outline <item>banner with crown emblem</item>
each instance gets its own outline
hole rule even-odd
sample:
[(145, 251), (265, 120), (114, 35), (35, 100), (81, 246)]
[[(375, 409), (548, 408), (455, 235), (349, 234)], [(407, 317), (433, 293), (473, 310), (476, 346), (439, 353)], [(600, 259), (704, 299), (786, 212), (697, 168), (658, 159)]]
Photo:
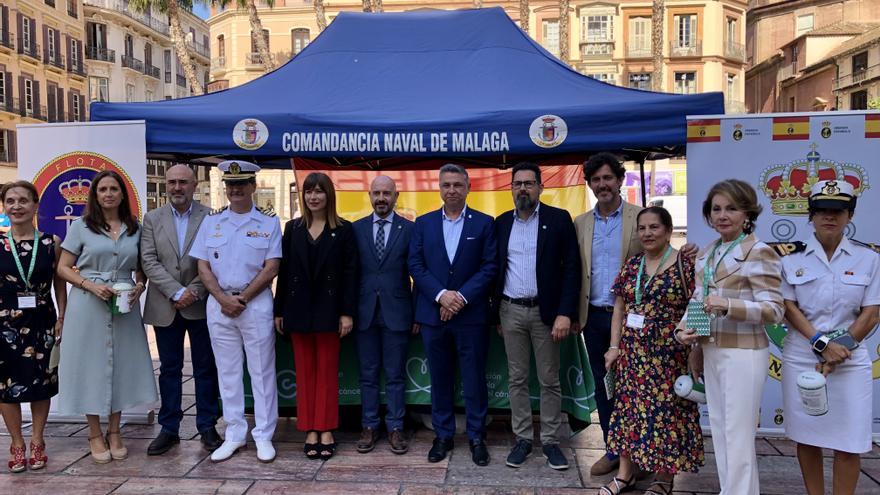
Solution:
[(145, 124), (141, 121), (121, 122), (75, 123), (22, 125), (17, 126), (19, 158), (18, 178), (33, 182), (41, 196), (37, 221), (39, 230), (57, 235), (63, 239), (71, 222), (81, 216), (86, 205), (93, 177), (102, 170), (114, 170), (123, 178), (133, 212), (140, 218), (145, 212), (146, 182), (146, 161)]
[[(756, 234), (762, 241), (782, 243), (805, 240), (814, 230), (809, 223), (807, 202), (811, 187), (820, 180), (844, 181), (852, 185), (858, 204), (855, 215), (845, 231), (847, 237), (869, 243), (880, 244), (880, 224), (871, 216), (880, 209), (880, 192), (873, 184), (880, 174), (880, 111), (854, 111), (793, 114), (758, 114), (727, 116), (697, 116), (689, 118), (687, 158), (688, 218), (702, 219), (702, 203), (709, 188), (718, 181), (729, 178), (745, 179), (755, 187), (764, 211), (757, 220)], [(760, 427), (766, 431), (782, 431), (785, 419), (781, 389), (782, 349), (786, 328), (782, 325), (767, 327), (771, 354), (768, 370), (769, 377), (762, 402)], [(880, 435), (880, 332), (876, 327), (862, 343), (868, 350), (873, 362), (873, 429), (875, 437)], [(702, 247), (716, 238), (717, 234), (701, 221), (689, 223), (688, 240)], [(708, 121), (718, 128), (706, 128)], [(706, 139), (717, 132), (718, 139)]]

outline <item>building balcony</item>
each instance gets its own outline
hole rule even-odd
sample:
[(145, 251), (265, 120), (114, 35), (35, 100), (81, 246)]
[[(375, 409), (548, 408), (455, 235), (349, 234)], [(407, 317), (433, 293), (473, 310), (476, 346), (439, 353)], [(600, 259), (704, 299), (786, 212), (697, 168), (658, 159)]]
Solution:
[(169, 36), (169, 28), (168, 24), (145, 13), (136, 11), (130, 7), (128, 1), (118, 0), (84, 0), (84, 4), (118, 12), (134, 20), (145, 26), (166, 36)]
[(628, 43), (625, 47), (626, 57), (635, 59), (642, 58), (652, 58), (652, 47), (639, 44), (635, 45), (629, 45)]
[(187, 78), (183, 75), (178, 75), (180, 74), (176, 75), (176, 85), (179, 87), (183, 88), (187, 88), (188, 87), (186, 79)]
[(122, 66), (140, 73), (144, 73), (144, 64), (142, 61), (126, 55), (123, 55), (121, 59)]
[(852, 86), (857, 85), (869, 80), (880, 77), (880, 64), (876, 64), (876, 65), (844, 75), (834, 81), (833, 89), (836, 91)]
[(225, 70), (226, 64), (226, 59), (224, 55), (220, 57), (216, 57), (211, 59), (210, 67), (212, 71)]
[(7, 98), (0, 106), (0, 112), (6, 112), (14, 114), (20, 114), (19, 105), (19, 100), (16, 96), (11, 98)]
[(209, 48), (205, 45), (191, 40), (187, 40), (185, 44), (197, 54), (205, 58), (210, 58)]
[(82, 77), (86, 76), (85, 69), (81, 60), (75, 60), (71, 59), (68, 64), (67, 70), (70, 74)]
[(4, 48), (10, 50), (14, 50), (14, 43), (9, 31), (4, 29), (0, 26), (0, 49)]
[(45, 121), (47, 113), (47, 107), (43, 105), (42, 106), (32, 105), (31, 104), (31, 108), (27, 108), (27, 105), (19, 105), (19, 115), (23, 117), (31, 118)]
[(58, 54), (52, 55), (50, 54), (47, 60), (48, 69), (55, 68), (61, 71), (64, 71), (66, 67), (65, 60), (65, 56)]
[[(252, 69), (256, 68), (263, 69), (263, 61), (261, 55), (257, 52), (253, 52), (246, 55), (246, 68)], [(270, 54), (271, 61), (274, 61), (275, 59), (274, 55)]]
[(586, 41), (580, 43), (581, 55), (581, 59), (607, 59), (612, 57), (614, 52), (614, 41), (608, 40), (602, 41)]
[(730, 114), (739, 114), (748, 113), (744, 102), (735, 100), (725, 99), (725, 113)]
[(154, 66), (150, 64), (144, 64), (144, 74), (148, 76), (159, 80), (161, 76), (161, 72), (159, 68)]
[(670, 57), (698, 57), (702, 56), (702, 50), (701, 41), (697, 40), (675, 40), (670, 42)]
[(4, 162), (9, 163), (17, 161), (14, 149), (11, 147), (0, 151), (0, 162)]
[(745, 61), (745, 49), (744, 44), (728, 41), (724, 45), (724, 55), (726, 58), (743, 62)]
[(20, 42), (18, 48), (17, 53), (24, 56), (31, 58), (38, 62), (41, 61), (41, 57), (39, 55), (40, 51), (40, 47), (37, 43), (31, 42), (27, 43)]
[(86, 59), (100, 61), (104, 62), (115, 63), (115, 50), (111, 49), (101, 48), (92, 46), (86, 48), (85, 55)]

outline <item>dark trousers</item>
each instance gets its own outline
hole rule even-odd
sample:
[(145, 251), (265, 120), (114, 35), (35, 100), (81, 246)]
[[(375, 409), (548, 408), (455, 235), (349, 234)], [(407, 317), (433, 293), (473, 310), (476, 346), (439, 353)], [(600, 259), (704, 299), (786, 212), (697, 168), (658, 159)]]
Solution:
[(372, 323), (369, 327), (356, 332), (356, 338), (359, 363), (362, 411), (362, 426), (377, 429), (380, 424), (379, 412), (380, 398), (380, 373), (384, 369), (385, 377), (385, 396), (387, 407), (385, 422), (389, 432), (395, 429), (402, 430), (405, 411), (405, 368), (409, 341), (410, 329), (390, 329), (386, 326), (378, 303), (377, 303)]
[(607, 396), (604, 380), (606, 374), (604, 356), (610, 345), (611, 325), (612, 313), (590, 305), (587, 322), (583, 332), (584, 337), (595, 385), (595, 398), (604, 438), (606, 442), (609, 429), (610, 419), (613, 408), (613, 403)]
[(455, 370), (454, 363), (458, 361), (461, 376), (466, 415), (466, 432), (470, 440), (485, 440), (485, 422), (488, 406), (488, 393), (485, 373), (488, 354), (488, 328), (483, 325), (444, 325), (438, 326), (422, 326), (421, 331), (430, 370), (432, 406), (432, 423), (436, 436), (443, 439), (451, 439), (455, 433), (454, 400)]
[(183, 317), (178, 311), (172, 324), (166, 327), (154, 327), (160, 362), (159, 388), (162, 404), (157, 418), (162, 430), (175, 435), (179, 434), (179, 426), (184, 414), (181, 407), (182, 393), (182, 373), (184, 358), (184, 337), (188, 332), (189, 338), (193, 378), (195, 382), (196, 410), (196, 425), (199, 432), (213, 428), (220, 414), (218, 377), (206, 319), (190, 320)]
[(339, 422), (339, 407), (338, 403), (339, 391), (338, 382), (340, 347), (340, 336), (335, 330), (330, 332), (300, 333), (290, 334), (294, 353), (296, 379), (297, 429), (301, 431), (317, 430), (321, 432), (335, 430)]

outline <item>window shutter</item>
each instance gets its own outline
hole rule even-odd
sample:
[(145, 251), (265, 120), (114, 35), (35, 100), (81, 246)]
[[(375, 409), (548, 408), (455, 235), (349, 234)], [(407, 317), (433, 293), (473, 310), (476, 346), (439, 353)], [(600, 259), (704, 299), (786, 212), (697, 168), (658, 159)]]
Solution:
[(67, 66), (69, 70), (74, 70), (73, 61), (71, 55), (71, 39), (69, 35), (65, 34), (64, 36), (65, 44), (66, 48)]
[(5, 72), (5, 104), (7, 111), (13, 112), (13, 103), (14, 99), (13, 94), (13, 77), (11, 72)]
[(30, 39), (33, 52), (36, 52), (37, 36), (36, 27), (36, 23), (35, 19), (30, 19), (30, 33), (31, 37)]
[(55, 52), (56, 62), (59, 67), (63, 67), (62, 60), (61, 61), (62, 55), (61, 35), (60, 30), (54, 30), (55, 40)]
[(83, 46), (80, 40), (75, 40), (76, 45), (75, 49), (77, 53), (77, 64), (78, 62), (77, 68), (80, 72), (84, 72)]
[(22, 116), (26, 116), (25, 83), (25, 79), (23, 76), (19, 76), (18, 80), (19, 82), (19, 114)]
[(23, 38), (23, 27), (25, 20), (21, 13), (17, 13), (17, 25), (18, 37), (17, 41), (20, 52), (23, 46), (22, 42)]
[(57, 112), (55, 107), (57, 100), (56, 96), (57, 90), (56, 86), (52, 85), (47, 85), (47, 120), (50, 122), (55, 122)]
[(8, 6), (0, 6), (0, 25), (5, 36), (9, 39), (8, 12)]
[(49, 64), (49, 37), (50, 35), (48, 26), (43, 25), (43, 62)]
[(73, 103), (75, 96), (75, 95), (72, 91), (68, 91), (68, 109), (69, 121), (75, 121), (74, 109), (74, 105)]
[(59, 88), (57, 92), (57, 122), (64, 122), (69, 121), (69, 117), (65, 119), (64, 110), (64, 92), (63, 88)]
[(33, 81), (33, 112), (35, 117), (40, 118), (46, 116), (41, 115), (40, 98), (39, 81)]

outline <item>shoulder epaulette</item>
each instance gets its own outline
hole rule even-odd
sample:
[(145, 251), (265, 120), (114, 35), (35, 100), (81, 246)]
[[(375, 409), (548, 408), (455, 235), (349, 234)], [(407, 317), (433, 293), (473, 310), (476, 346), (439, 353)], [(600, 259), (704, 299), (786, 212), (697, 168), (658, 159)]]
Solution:
[(217, 209), (212, 210), (210, 214), (211, 215), (216, 215), (221, 213), (227, 209), (228, 207), (229, 206), (224, 206), (224, 207)]
[(268, 207), (263, 207), (257, 206), (256, 209), (263, 214), (270, 217), (275, 217), (276, 215), (274, 208)]
[(806, 251), (806, 243), (799, 241), (795, 241), (793, 242), (768, 242), (767, 244), (775, 250), (779, 256), (784, 256)]
[(878, 253), (880, 253), (880, 245), (873, 243), (867, 243), (854, 239), (850, 239), (851, 242), (857, 245), (865, 247), (874, 251)]

